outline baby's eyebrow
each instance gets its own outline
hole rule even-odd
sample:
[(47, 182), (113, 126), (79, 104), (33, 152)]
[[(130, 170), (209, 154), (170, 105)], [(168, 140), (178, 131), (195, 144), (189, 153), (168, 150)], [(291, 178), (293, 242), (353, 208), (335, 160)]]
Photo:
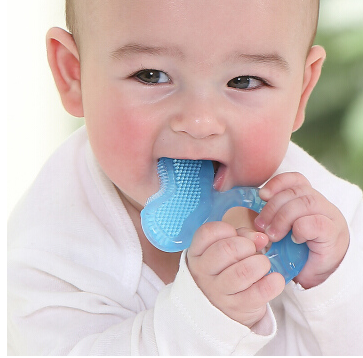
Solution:
[(165, 47), (151, 46), (135, 43), (131, 43), (120, 47), (110, 53), (111, 58), (120, 59), (134, 55), (140, 54), (153, 55), (151, 56), (162, 55), (166, 55), (174, 57), (183, 58), (184, 56), (182, 52), (178, 48), (174, 47)]
[(258, 63), (276, 66), (277, 67), (283, 70), (288, 72), (290, 69), (290, 67), (288, 63), (283, 57), (278, 54), (274, 53), (268, 54), (248, 54), (236, 52), (228, 59), (231, 61), (240, 61), (240, 60), (249, 62), (254, 63)]
[[(119, 60), (130, 56), (143, 54), (148, 55), (154, 56), (163, 55), (174, 57), (181, 59), (185, 59), (184, 53), (178, 48), (173, 46), (161, 47), (156, 46), (152, 46), (136, 43), (130, 43), (113, 50), (110, 54), (111, 57)], [(231, 62), (242, 61), (254, 63), (259, 63), (268, 65), (272, 65), (281, 69), (288, 72), (290, 69), (288, 62), (284, 58), (278, 54), (274, 53), (268, 54), (249, 54), (238, 52), (234, 52), (226, 58), (226, 61)]]

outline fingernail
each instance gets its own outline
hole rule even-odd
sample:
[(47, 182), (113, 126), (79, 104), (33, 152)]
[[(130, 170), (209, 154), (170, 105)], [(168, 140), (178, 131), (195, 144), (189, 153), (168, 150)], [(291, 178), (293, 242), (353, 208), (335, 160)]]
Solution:
[(264, 230), (266, 226), (265, 222), (263, 220), (260, 216), (258, 216), (255, 218), (255, 222), (256, 226), (260, 227), (259, 228)]
[(265, 241), (266, 239), (268, 242), (268, 236), (265, 234), (260, 232), (256, 232), (258, 233), (255, 233), (255, 239), (261, 239)]
[(270, 238), (274, 239), (276, 237), (276, 233), (272, 228), (271, 230), (271, 225), (269, 225), (265, 230), (265, 234), (267, 234)]
[(269, 189), (263, 187), (263, 188), (260, 189), (259, 192), (260, 197), (268, 198), (270, 197), (270, 193), (271, 193)]
[(294, 242), (296, 244), (301, 244), (295, 240), (297, 239), (292, 235), (294, 234), (291, 234), (291, 238), (292, 242)]

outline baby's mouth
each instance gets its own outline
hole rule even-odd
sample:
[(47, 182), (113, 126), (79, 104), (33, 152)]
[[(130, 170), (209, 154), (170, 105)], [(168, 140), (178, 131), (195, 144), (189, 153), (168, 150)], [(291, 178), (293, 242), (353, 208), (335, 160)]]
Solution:
[(214, 181), (213, 186), (215, 190), (220, 191), (221, 191), (224, 181), (226, 170), (227, 167), (223, 164), (220, 162), (216, 161), (212, 161), (214, 170)]
[(214, 170), (214, 178), (215, 178), (219, 168), (221, 164), (221, 163), (217, 161), (212, 161)]

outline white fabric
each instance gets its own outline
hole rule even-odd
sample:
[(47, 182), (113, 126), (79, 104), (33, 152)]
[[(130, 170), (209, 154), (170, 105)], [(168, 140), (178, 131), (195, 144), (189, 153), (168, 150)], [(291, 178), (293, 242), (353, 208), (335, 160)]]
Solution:
[(351, 240), (347, 254), (339, 268), (322, 284), (306, 291), (291, 281), (280, 296), (271, 302), (265, 316), (252, 330), (232, 320), (212, 305), (195, 284), (186, 265), (184, 251), (180, 263), (180, 268), (174, 283), (166, 286), (153, 271), (142, 262), (142, 251), (135, 229), (112, 184), (99, 167), (90, 148), (85, 129), (81, 128), (51, 157), (10, 218), (8, 226), (8, 354), (42, 355), (46, 354), (59, 355), (254, 355), (361, 354), (363, 350), (363, 278), (363, 210), (362, 193), (359, 188), (335, 177), (298, 147), (291, 143), (287, 155), (278, 172), (299, 171), (309, 179), (314, 187), (340, 208), (349, 225)]

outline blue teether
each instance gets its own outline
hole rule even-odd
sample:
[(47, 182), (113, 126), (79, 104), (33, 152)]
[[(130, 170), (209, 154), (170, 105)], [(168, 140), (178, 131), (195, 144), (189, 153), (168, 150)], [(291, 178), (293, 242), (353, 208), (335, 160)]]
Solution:
[[(177, 252), (189, 247), (195, 232), (204, 222), (220, 221), (229, 209), (236, 206), (245, 207), (259, 213), (266, 203), (258, 195), (259, 189), (251, 187), (235, 187), (225, 192), (216, 191), (213, 187), (214, 171), (212, 162), (204, 160), (184, 160), (165, 158), (161, 158), (158, 163), (158, 173), (160, 180), (160, 189), (157, 193), (150, 197), (141, 213), (141, 222), (145, 235), (154, 246), (163, 251), (170, 252)], [(291, 239), (291, 231), (280, 241), (272, 244), (266, 255), (272, 264), (269, 273), (278, 272), (283, 275), (287, 283), (299, 273), (307, 261), (309, 250), (306, 244), (295, 244)]]

